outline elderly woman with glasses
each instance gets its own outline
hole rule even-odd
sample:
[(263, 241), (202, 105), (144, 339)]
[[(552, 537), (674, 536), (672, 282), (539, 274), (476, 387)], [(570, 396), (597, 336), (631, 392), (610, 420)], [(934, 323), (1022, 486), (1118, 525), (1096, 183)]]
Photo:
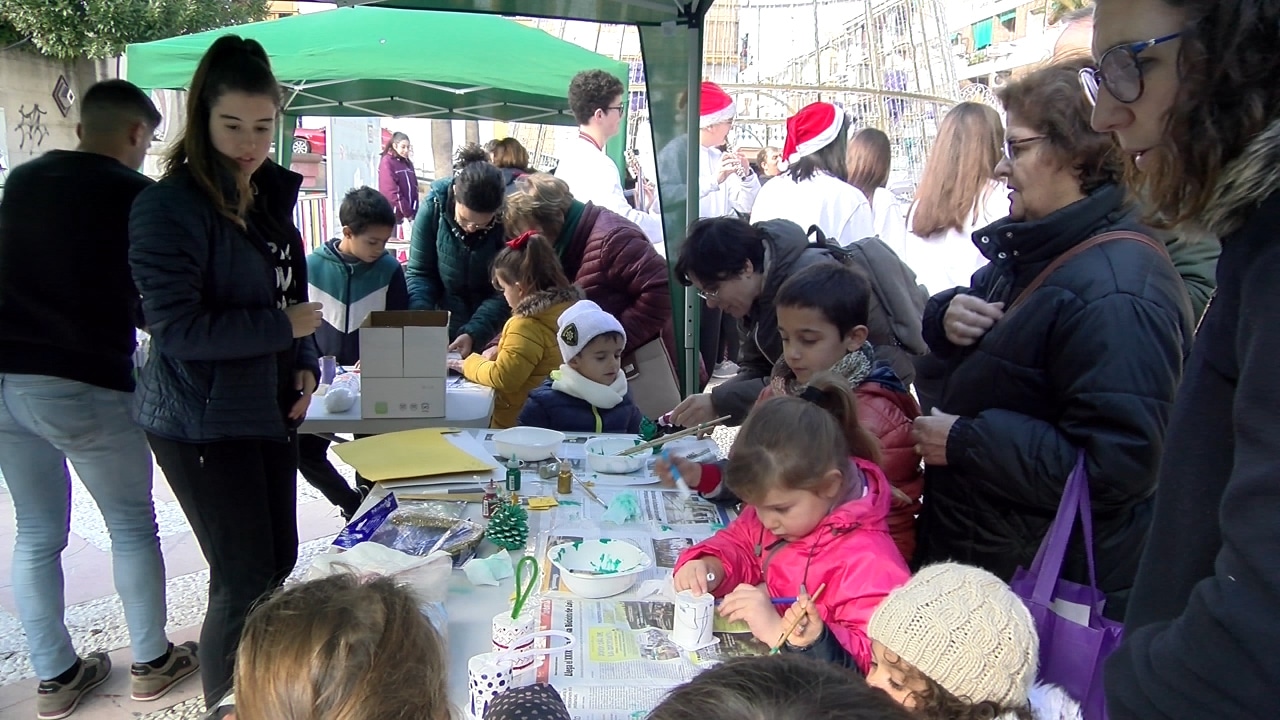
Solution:
[[(436, 181), (419, 209), (414, 225), (406, 275), (411, 309), (450, 311), (450, 350), (465, 357), (484, 348), (498, 334), (509, 315), (509, 307), (491, 282), (490, 268), (505, 240), (500, 214), (506, 189), (503, 173), (488, 161), (487, 153), (477, 145), (469, 145), (459, 150), (454, 176)], [(359, 324), (360, 318), (350, 318), (353, 324)]]
[[(1049, 528), (1078, 455), (1083, 453), (1090, 486), (1098, 585), (1107, 595), (1105, 615), (1122, 619), (1146, 536), (1164, 431), (1193, 333), (1188, 295), (1162, 245), (1150, 239), (1119, 186), (1123, 165), (1110, 137), (1089, 129), (1090, 107), (1078, 84), (1079, 60), (1043, 68), (1005, 87), (999, 94), (1007, 112), (1005, 154), (995, 172), (1009, 187), (1010, 216), (973, 232), (973, 240), (989, 263), (975, 274), (971, 286), (935, 294), (926, 308), (923, 333), (933, 352), (947, 364), (945, 386), (933, 415), (915, 420), (915, 439), (926, 464), (925, 502), (918, 527), (917, 563), (926, 564), (949, 559), (982, 567), (1008, 580), (1019, 566), (1029, 567)], [(1078, 537), (1070, 544), (1063, 577), (1088, 584), (1084, 545)]]

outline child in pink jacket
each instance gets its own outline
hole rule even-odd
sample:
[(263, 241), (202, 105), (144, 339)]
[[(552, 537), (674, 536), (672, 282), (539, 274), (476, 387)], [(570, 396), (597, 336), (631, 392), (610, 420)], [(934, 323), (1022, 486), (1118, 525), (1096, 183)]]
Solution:
[(875, 438), (858, 425), (856, 401), (846, 382), (828, 373), (815, 376), (802, 396), (771, 398), (751, 414), (737, 437), (726, 468), (726, 485), (748, 505), (739, 517), (713, 537), (684, 551), (677, 564), (674, 582), (676, 591), (708, 592), (723, 598), (719, 611), (729, 621), (746, 621), (756, 639), (774, 647), (785, 629), (782, 616), (790, 606), (774, 600), (793, 596), (803, 602), (824, 587), (814, 604), (824, 626), (818, 639), (806, 635), (807, 627), (797, 627), (795, 637), (805, 637), (804, 647), (784, 642), (783, 651), (803, 652), (867, 672), (872, 658), (866, 624), (883, 597), (909, 579), (909, 571), (888, 530), (887, 519), (892, 499), (890, 485), (874, 461), (879, 453)]

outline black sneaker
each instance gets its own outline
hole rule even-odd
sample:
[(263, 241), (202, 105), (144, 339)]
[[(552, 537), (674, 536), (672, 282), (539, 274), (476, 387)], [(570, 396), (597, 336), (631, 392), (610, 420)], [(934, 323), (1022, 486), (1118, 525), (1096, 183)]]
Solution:
[(59, 720), (72, 714), (83, 697), (91, 690), (101, 684), (108, 678), (111, 667), (111, 660), (105, 652), (94, 652), (80, 659), (80, 670), (76, 677), (66, 683), (59, 683), (53, 680), (40, 682), (37, 694), (37, 717), (41, 720)]
[(169, 658), (163, 666), (155, 668), (145, 663), (133, 663), (130, 668), (131, 682), (131, 698), (136, 701), (146, 702), (158, 699), (166, 694), (183, 679), (197, 671), (199, 667), (197, 654), (198, 644), (192, 640), (172, 647)]

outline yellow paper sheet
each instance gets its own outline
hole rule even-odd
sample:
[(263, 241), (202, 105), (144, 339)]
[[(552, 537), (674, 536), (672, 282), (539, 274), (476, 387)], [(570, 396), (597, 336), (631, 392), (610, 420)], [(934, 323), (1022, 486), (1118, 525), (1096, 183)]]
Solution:
[(458, 432), (450, 428), (425, 428), (384, 434), (339, 444), (334, 447), (335, 453), (354, 468), (359, 474), (372, 481), (394, 480), (428, 476), (492, 471), (497, 465), (483, 461), (453, 444), (444, 434)]

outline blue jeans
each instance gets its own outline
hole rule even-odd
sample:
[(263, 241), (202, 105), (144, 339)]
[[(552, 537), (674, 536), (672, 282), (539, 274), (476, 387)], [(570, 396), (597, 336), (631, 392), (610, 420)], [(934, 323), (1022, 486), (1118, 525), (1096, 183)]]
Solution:
[(0, 374), (0, 468), (15, 506), (17, 532), (13, 563), (13, 583), (20, 619), (29, 641), (33, 666), (40, 679), (52, 679), (75, 664), (77, 656), (64, 621), (64, 579), (60, 558), (69, 536), (71, 481), (65, 461), (70, 461), (103, 514), (111, 538), (114, 584), (120, 596), (136, 662), (152, 660), (167, 652), (165, 578), (152, 497), (152, 461), (144, 433), (131, 419), (131, 394), (61, 378), (32, 375)]

